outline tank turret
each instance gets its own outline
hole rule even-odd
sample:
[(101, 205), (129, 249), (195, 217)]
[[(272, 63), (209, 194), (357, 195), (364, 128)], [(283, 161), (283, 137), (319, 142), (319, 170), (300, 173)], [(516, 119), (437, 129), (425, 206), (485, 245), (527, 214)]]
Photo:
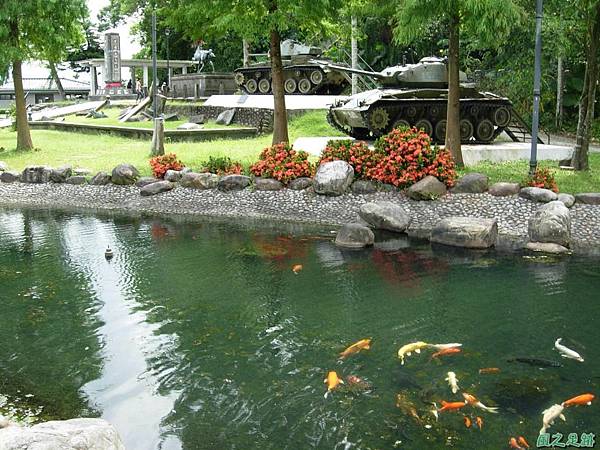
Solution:
[[(445, 139), (448, 90), (448, 78), (445, 60), (434, 57), (420, 59), (418, 64), (398, 65), (376, 72), (353, 69), (321, 61), (314, 61), (326, 70), (333, 70), (346, 73), (355, 73), (375, 79), (383, 87), (354, 95), (343, 101), (336, 102), (330, 109), (328, 116), (329, 123), (340, 131), (359, 139), (376, 138), (400, 126), (421, 128), (436, 142), (442, 143)], [(473, 84), (469, 83), (464, 72), (460, 72), (460, 129), (462, 142), (490, 143), (510, 124), (512, 117), (512, 106), (509, 100), (488, 92), (478, 92)]]

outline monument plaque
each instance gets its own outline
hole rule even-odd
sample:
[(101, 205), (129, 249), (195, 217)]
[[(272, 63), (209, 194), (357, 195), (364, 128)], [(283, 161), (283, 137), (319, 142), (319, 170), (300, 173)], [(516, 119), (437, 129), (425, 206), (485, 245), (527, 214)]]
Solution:
[(121, 65), (120, 42), (120, 37), (118, 33), (105, 33), (105, 44), (104, 51), (105, 57), (104, 80), (107, 87), (121, 87)]

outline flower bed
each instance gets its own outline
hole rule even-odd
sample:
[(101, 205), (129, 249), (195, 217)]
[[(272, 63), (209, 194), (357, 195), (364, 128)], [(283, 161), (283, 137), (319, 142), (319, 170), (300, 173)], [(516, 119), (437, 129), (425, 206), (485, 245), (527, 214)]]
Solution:
[(275, 179), (285, 184), (294, 179), (301, 177), (311, 177), (314, 171), (314, 166), (308, 160), (308, 153), (301, 151), (296, 151), (293, 147), (286, 143), (280, 143), (266, 148), (260, 153), (259, 161), (251, 166), (250, 170), (255, 176), (271, 178)]

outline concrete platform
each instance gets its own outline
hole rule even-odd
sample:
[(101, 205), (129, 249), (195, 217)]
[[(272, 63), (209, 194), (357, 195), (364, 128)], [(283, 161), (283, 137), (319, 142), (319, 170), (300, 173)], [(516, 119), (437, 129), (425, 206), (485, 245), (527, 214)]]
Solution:
[[(235, 108), (251, 108), (274, 109), (273, 99), (273, 95), (213, 95), (203, 104), (206, 106), (213, 106)], [(348, 99), (344, 96), (310, 95), (285, 95), (286, 109), (291, 110), (324, 110), (328, 109), (336, 99)]]
[(301, 150), (305, 151), (311, 155), (320, 156), (322, 152), (325, 148), (327, 144), (330, 140), (344, 140), (348, 139), (353, 140), (353, 138), (349, 137), (300, 137), (293, 143), (293, 147), (297, 150)]

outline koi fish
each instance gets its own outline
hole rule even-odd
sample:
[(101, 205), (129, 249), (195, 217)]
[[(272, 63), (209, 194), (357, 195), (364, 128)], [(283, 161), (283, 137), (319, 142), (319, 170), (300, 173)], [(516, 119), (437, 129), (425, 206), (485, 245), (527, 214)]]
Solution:
[(344, 384), (344, 381), (338, 377), (337, 373), (334, 371), (329, 371), (327, 377), (324, 381), (327, 385), (327, 391), (324, 396), (324, 398), (327, 398), (328, 394), (333, 390), (338, 387), (339, 384)]
[(435, 402), (432, 402), (433, 408), (431, 411), (432, 414), (435, 418), (437, 422), (439, 418), (439, 417), (437, 405)]
[(592, 394), (587, 393), (589, 394), (583, 394), (572, 398), (565, 401), (561, 404), (564, 407), (566, 407), (578, 405), (591, 405), (592, 400), (596, 397)]
[(453, 347), (449, 348), (443, 349), (433, 354), (430, 359), (433, 359), (438, 357), (457, 353), (461, 352), (461, 349), (456, 347)]
[(516, 438), (512, 437), (511, 437), (509, 441), (509, 444), (512, 449), (523, 450), (523, 448), (522, 447), (518, 445)]
[(401, 347), (398, 352), (398, 356), (401, 360), (401, 364), (403, 365), (405, 356), (410, 356), (412, 352), (419, 354), (422, 348), (423, 349), (431, 346), (432, 345), (422, 341), (418, 341), (413, 343), (407, 344)]
[(451, 371), (447, 373), (447, 378), (446, 376), (445, 381), (448, 381), (448, 383), (451, 388), (453, 394), (455, 394), (459, 389), (458, 385), (458, 381), (454, 372)]
[(543, 425), (540, 431), (540, 435), (545, 433), (548, 428), (553, 425), (555, 420), (559, 418), (564, 421), (567, 421), (563, 413), (564, 407), (558, 404), (555, 404), (542, 412), (543, 418)]
[(515, 357), (517, 358), (508, 359), (507, 362), (518, 362), (534, 366), (543, 368), (548, 367), (562, 367), (562, 364), (558, 362), (550, 360), (538, 358), (522, 357)]
[(367, 339), (362, 339), (348, 347), (342, 352), (340, 354), (339, 358), (343, 359), (344, 358), (352, 354), (357, 353), (364, 349), (365, 350), (370, 349), (371, 338), (365, 338)]
[(518, 444), (527, 449), (531, 448), (530, 447), (530, 446), (526, 440), (523, 436), (518, 436)]
[(292, 271), (297, 275), (303, 268), (303, 265), (299, 264), (297, 264), (292, 267)]
[(473, 406), (481, 409), (488, 412), (493, 413), (497, 413), (499, 408), (495, 407), (488, 407), (481, 402), (474, 396), (470, 394), (466, 393), (463, 392), (462, 394), (465, 399), (465, 402)]
[(404, 393), (398, 393), (396, 397), (396, 407), (400, 409), (403, 414), (413, 417), (418, 423), (421, 423), (421, 419), (418, 414), (415, 406), (407, 397)]
[(579, 353), (559, 343), (562, 339), (563, 338), (558, 338), (555, 342), (554, 346), (558, 350), (562, 357), (576, 360), (580, 362), (584, 362), (584, 360)]
[(481, 417), (477, 416), (476, 419), (476, 423), (479, 429), (481, 430), (483, 426), (483, 419)]
[(441, 401), (442, 407), (443, 408), (438, 409), (438, 412), (449, 411), (451, 411), (459, 409), (465, 406), (466, 406), (467, 402), (451, 402)]
[(464, 416), (464, 423), (467, 428), (470, 428), (472, 424), (472, 423), (471, 419), (467, 416)]
[(490, 367), (488, 368), (483, 368), (479, 369), (479, 374), (484, 374), (499, 373), (500, 371), (500, 369), (496, 367)]
[(445, 344), (430, 344), (430, 347), (434, 348), (437, 350), (442, 350), (452, 348), (460, 347), (463, 345), (460, 343), (449, 343)]

